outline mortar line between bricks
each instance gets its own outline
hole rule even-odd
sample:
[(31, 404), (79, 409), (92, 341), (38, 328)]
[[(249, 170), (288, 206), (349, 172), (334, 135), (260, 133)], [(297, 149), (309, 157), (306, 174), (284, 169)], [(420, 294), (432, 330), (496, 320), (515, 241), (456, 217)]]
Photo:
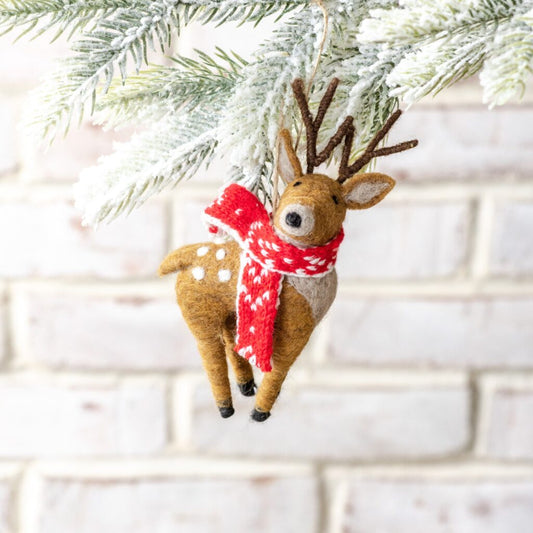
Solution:
[(315, 464), (315, 478), (317, 485), (317, 499), (319, 507), (317, 513), (317, 526), (316, 533), (325, 533), (328, 529), (328, 525), (330, 521), (330, 510), (329, 493), (327, 485), (327, 481), (324, 472), (324, 466), (320, 463)]
[(5, 357), (2, 366), (7, 369), (12, 368), (17, 356), (15, 338), (15, 324), (16, 322), (13, 315), (13, 296), (11, 284), (7, 284), (5, 292), (4, 327), (4, 333), (5, 337), (4, 342)]
[[(437, 387), (464, 386), (467, 382), (467, 372), (477, 371), (480, 378), (496, 375), (506, 380), (527, 379), (533, 381), (533, 368), (522, 367), (510, 368), (473, 369), (446, 367), (430, 369), (422, 369), (417, 366), (403, 366), (399, 368), (387, 366), (380, 367), (356, 366), (340, 366), (329, 365), (311, 370), (295, 371), (291, 382), (295, 388), (306, 387), (340, 388), (357, 387), (364, 389), (368, 387), (399, 390), (417, 387)], [(138, 384), (157, 383), (164, 384), (168, 376), (168, 370), (147, 369), (143, 371), (127, 369), (121, 370), (84, 371), (80, 369), (71, 370), (36, 367), (7, 371), (0, 374), (0, 383), (34, 384), (42, 381), (59, 386), (79, 385), (84, 386), (113, 386), (123, 384)], [(200, 370), (194, 372), (183, 370), (172, 373), (174, 380), (192, 384), (192, 389), (199, 384), (207, 384), (204, 373)]]
[(478, 438), (478, 428), (479, 406), (480, 401), (477, 377), (477, 371), (474, 370), (469, 373), (469, 384), (468, 384), (470, 395), (469, 425), (470, 431), (470, 441), (467, 443), (466, 452), (475, 457)]
[(42, 460), (35, 462), (35, 469), (41, 477), (51, 479), (93, 480), (98, 481), (103, 479), (124, 480), (186, 478), (192, 476), (227, 477), (237, 479), (244, 479), (268, 475), (283, 477), (310, 476), (314, 475), (314, 467), (312, 461), (251, 458), (217, 457), (207, 457), (203, 455), (187, 455), (165, 456), (160, 454), (152, 457), (136, 458), (130, 458), (118, 456), (105, 458)]
[(50, 479), (64, 479), (92, 481), (109, 480), (128, 480), (186, 478), (193, 475), (197, 476), (230, 477), (236, 479), (244, 479), (267, 475), (283, 477), (308, 476), (316, 476), (316, 465), (320, 463), (325, 479), (329, 481), (332, 475), (342, 478), (349, 476), (371, 477), (376, 476), (391, 477), (416, 476), (428, 478), (514, 479), (529, 478), (533, 477), (533, 462), (493, 460), (465, 458), (428, 458), (409, 461), (400, 459), (316, 461), (312, 460), (284, 460), (258, 457), (254, 458), (240, 458), (224, 456), (209, 456), (191, 454), (171, 457), (162, 455), (136, 459), (120, 457), (50, 460), (39, 460), (32, 462), (32, 471), (39, 477)]
[[(386, 201), (390, 202), (403, 201), (416, 202), (425, 200), (440, 201), (459, 200), (490, 192), (498, 193), (498, 197), (513, 199), (533, 199), (533, 181), (517, 178), (514, 174), (510, 173), (503, 178), (508, 179), (510, 183), (504, 183), (496, 181), (460, 181), (450, 182), (449, 180), (425, 182), (403, 182)], [(72, 183), (30, 183), (13, 181), (0, 184), (0, 197), (3, 201), (30, 200), (41, 201), (52, 200), (73, 200)], [(169, 201), (175, 204), (180, 204), (185, 200), (194, 199), (209, 200), (220, 188), (222, 183), (193, 183), (183, 184), (177, 193), (168, 194), (162, 193), (155, 197), (155, 201)]]
[(37, 461), (27, 464), (19, 479), (16, 496), (16, 524), (18, 533), (38, 533), (39, 527), (38, 523), (42, 501), (42, 481), (36, 469)]
[(494, 198), (489, 194), (485, 194), (476, 200), (475, 213), (472, 230), (473, 232), (470, 250), (471, 254), (469, 268), (470, 277), (475, 280), (482, 281), (486, 279), (489, 273), (489, 265), (490, 251), (493, 237), (492, 233), (494, 218)]
[[(503, 279), (499, 278), (487, 279), (481, 283), (477, 280), (465, 280), (460, 276), (454, 279), (444, 280), (440, 279), (416, 281), (412, 280), (385, 280), (359, 279), (345, 280), (339, 284), (339, 295), (372, 295), (379, 296), (388, 295), (392, 296), (403, 295), (415, 297), (427, 295), (444, 296), (513, 296), (518, 295), (533, 296), (533, 279)], [(120, 283), (110, 280), (92, 279), (92, 280), (28, 278), (10, 281), (11, 291), (29, 290), (44, 293), (55, 293), (59, 291), (77, 295), (94, 296), (126, 296), (165, 297), (172, 298), (173, 288), (173, 280), (166, 281), (160, 280), (125, 280)]]

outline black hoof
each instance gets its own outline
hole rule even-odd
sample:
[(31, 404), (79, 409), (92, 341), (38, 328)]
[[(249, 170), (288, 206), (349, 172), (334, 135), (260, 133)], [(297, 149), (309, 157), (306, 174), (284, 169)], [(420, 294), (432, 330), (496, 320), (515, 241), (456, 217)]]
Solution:
[(256, 395), (255, 394), (255, 384), (254, 379), (251, 379), (251, 380), (247, 382), (242, 384), (238, 384), (239, 389), (242, 394), (243, 395), (248, 397)]
[(233, 407), (220, 407), (219, 410), (220, 414), (222, 418), (227, 418), (231, 417), (234, 413), (235, 411)]
[(269, 418), (271, 413), (269, 412), (258, 411), (255, 407), (251, 413), (251, 417), (254, 421), (261, 422), (265, 421)]

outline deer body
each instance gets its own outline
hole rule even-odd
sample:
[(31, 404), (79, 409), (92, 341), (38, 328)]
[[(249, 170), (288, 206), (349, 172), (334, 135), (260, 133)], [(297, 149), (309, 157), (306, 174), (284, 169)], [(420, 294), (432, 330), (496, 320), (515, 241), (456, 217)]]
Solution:
[[(286, 186), (270, 221), (262, 225), (277, 238), (278, 248), (308, 262), (304, 273), (284, 268), (280, 271), (259, 258), (248, 264), (243, 242), (229, 241), (219, 244), (208, 242), (185, 246), (169, 254), (160, 267), (160, 275), (177, 272), (176, 297), (184, 318), (196, 339), (220, 414), (225, 418), (233, 414), (227, 359), (233, 368), (240, 391), (248, 397), (255, 394), (254, 375), (249, 361), (235, 352), (236, 315), (239, 311), (239, 299), (248, 289), (238, 284), (243, 266), (256, 264), (261, 273), (257, 277), (262, 293), (263, 274), (267, 280), (269, 271), (283, 274), (272, 332), (256, 331), (255, 326), (245, 330), (248, 337), (272, 334), (271, 371), (266, 371), (258, 389), (252, 419), (262, 422), (268, 418), (288, 371), (307, 343), (313, 331), (333, 302), (337, 287), (337, 275), (333, 267), (336, 250), (342, 239), (342, 225), (348, 209), (366, 209), (381, 201), (394, 186), (394, 180), (386, 175), (375, 173), (356, 173), (374, 157), (402, 151), (416, 145), (416, 140), (386, 148), (376, 148), (400, 114), (396, 112), (376, 135), (360, 158), (353, 165), (348, 164), (354, 133), (352, 117), (348, 117), (322, 151), (317, 153), (316, 145), (317, 133), (339, 81), (333, 80), (322, 99), (315, 119), (309, 111), (301, 79), (293, 83), (294, 93), (302, 114), (307, 134), (307, 173), (303, 172), (288, 131), (281, 131), (281, 150), (279, 156), (279, 169)], [(325, 161), (344, 139), (344, 144), (338, 180), (313, 172), (314, 167)], [(321, 261), (319, 269), (315, 260), (334, 249), (332, 262)], [(243, 216), (231, 203), (230, 220)], [(290, 261), (285, 255), (270, 251), (279, 262)], [(269, 288), (265, 293), (270, 303), (272, 294)], [(222, 206), (223, 198), (214, 203)], [(255, 309), (251, 303), (245, 310)], [(257, 314), (261, 321), (265, 315)]]
[[(222, 414), (232, 414), (231, 390), (228, 376), (227, 359), (233, 368), (238, 386), (243, 394), (252, 395), (254, 391), (254, 379), (252, 367), (249, 362), (234, 351), (237, 284), (242, 252), (235, 240), (219, 244), (206, 242), (180, 248), (168, 256), (160, 267), (161, 275), (177, 271), (176, 296), (184, 319), (197, 341), (212, 388), (215, 401)], [(259, 413), (269, 413), (278, 394), (288, 371), (307, 343), (312, 332), (329, 308), (335, 297), (337, 282), (336, 274), (335, 270), (319, 278), (303, 278), (287, 275), (283, 281), (274, 333), (274, 351), (272, 357), (273, 370), (265, 375), (257, 394), (255, 410)]]

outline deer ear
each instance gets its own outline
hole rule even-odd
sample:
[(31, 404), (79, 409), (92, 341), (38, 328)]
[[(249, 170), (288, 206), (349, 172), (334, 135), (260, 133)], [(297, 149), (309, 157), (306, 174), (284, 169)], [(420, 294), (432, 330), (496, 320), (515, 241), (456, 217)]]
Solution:
[(344, 199), (347, 205), (348, 209), (364, 209), (372, 207), (379, 202), (391, 191), (395, 184), (395, 181), (387, 175), (379, 173), (364, 173), (362, 174), (357, 174), (346, 180), (343, 184)]
[(279, 151), (278, 158), (278, 168), (280, 175), (285, 183), (289, 183), (295, 179), (302, 176), (302, 171), (301, 164), (294, 150), (290, 133), (287, 129), (283, 129), (280, 133)]

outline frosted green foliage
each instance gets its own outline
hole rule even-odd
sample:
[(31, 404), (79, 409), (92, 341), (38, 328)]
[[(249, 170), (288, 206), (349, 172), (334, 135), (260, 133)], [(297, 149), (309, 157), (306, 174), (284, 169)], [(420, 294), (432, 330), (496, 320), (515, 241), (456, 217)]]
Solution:
[[(319, 134), (319, 145), (328, 139), (347, 115), (353, 115), (357, 131), (352, 156), (361, 150), (401, 102), (411, 103), (440, 91), (459, 80), (479, 72), (486, 103), (497, 106), (522, 95), (531, 74), (533, 57), (533, 0), (323, 0), (330, 19), (322, 49), (324, 17), (316, 1), (303, 0), (0, 0), (0, 33), (13, 30), (35, 36), (48, 31), (52, 38), (64, 34), (71, 39), (72, 55), (44, 80), (36, 93), (36, 104), (28, 110), (37, 137), (51, 139), (88, 113), (97, 112), (93, 119), (107, 128), (137, 123), (147, 128), (83, 174), (75, 192), (88, 224), (97, 224), (135, 208), (152, 195), (190, 177), (216, 154), (226, 163), (228, 180), (244, 183), (266, 203), (271, 199), (274, 152), (280, 126), (290, 128), (303, 163), (305, 142), (300, 115), (292, 95), (291, 82), (297, 77), (305, 78), (311, 110), (315, 111), (324, 89), (334, 76), (342, 80)], [(146, 65), (150, 50), (167, 52), (182, 28), (191, 22), (223, 24), (229, 21), (260, 23), (267, 15), (282, 17), (271, 37), (259, 47), (249, 64), (234, 54), (218, 50), (212, 58), (200, 52), (194, 59), (176, 56), (170, 66)]]
[(101, 112), (97, 121), (109, 127), (120, 126), (134, 121), (139, 122), (159, 120), (168, 114), (189, 113), (201, 105), (207, 105), (212, 108), (226, 104), (237, 82), (241, 77), (241, 70), (248, 62), (234, 54), (228, 55), (222, 49), (217, 49), (215, 59), (198, 50), (198, 59), (179, 57), (172, 58), (176, 66), (152, 66), (129, 78), (127, 84), (123, 84), (118, 81), (112, 83), (107, 93), (100, 100), (96, 109)]
[[(227, 160), (241, 172), (241, 181), (256, 193), (261, 193), (267, 199), (270, 195), (270, 170), (266, 168), (272, 161), (272, 156), (280, 126), (280, 116), (287, 113), (293, 105), (291, 82), (298, 77), (304, 77), (311, 71), (317, 52), (323, 29), (323, 19), (319, 10), (315, 8), (308, 12), (302, 12), (280, 26), (274, 33), (273, 38), (260, 47), (254, 62), (245, 68), (242, 73), (244, 81), (236, 86), (234, 94), (230, 99), (220, 127), (221, 152), (229, 154)], [(289, 114), (286, 125), (290, 127), (291, 119)], [(299, 35), (300, 39), (294, 39), (294, 35)], [(261, 106), (256, 105), (258, 101), (262, 102)]]
[(490, 54), (480, 75), (480, 80), (484, 90), (484, 101), (494, 105), (502, 105), (511, 99), (523, 97), (526, 87), (526, 83), (532, 74), (533, 58), (533, 34), (531, 26), (527, 24), (525, 20), (516, 19), (502, 24), (492, 46)]
[[(91, 30), (71, 46), (75, 54), (59, 66), (42, 84), (36, 95), (37, 104), (31, 107), (28, 117), (30, 125), (34, 125), (36, 137), (52, 139), (59, 132), (66, 132), (72, 120), (82, 120), (88, 102), (92, 112), (97, 88), (102, 81), (104, 94), (109, 88), (116, 70), (123, 81), (128, 77), (128, 59), (132, 62), (137, 72), (147, 60), (148, 49), (155, 50), (157, 44), (162, 51), (171, 44), (173, 30), (179, 31), (182, 26), (194, 20), (205, 22), (213, 21), (221, 24), (228, 21), (260, 21), (263, 17), (276, 12), (283, 14), (301, 5), (303, 0), (290, 1), (212, 0), (137, 0), (129, 2), (129, 7), (117, 9), (97, 19)], [(0, 6), (0, 15), (8, 19), (8, 13)], [(61, 24), (61, 17), (54, 19), (55, 24)], [(32, 2), (24, 2), (30, 6)]]
[(109, 15), (118, 9), (127, 7), (132, 3), (127, 0), (35, 0), (31, 1), (15, 0), (1, 0), (0, 5), (0, 33), (6, 33), (16, 28), (22, 29), (20, 36), (30, 33), (35, 37), (51, 29), (55, 30), (54, 40), (68, 30), (70, 34), (92, 25), (98, 18)]
[(529, 0), (405, 0), (400, 8), (371, 10), (371, 17), (362, 23), (358, 39), (364, 42), (381, 43), (383, 47), (410, 47), (391, 72), (387, 79), (391, 94), (410, 104), (429, 94), (435, 94), (448, 86), (481, 70), (481, 77), (485, 101), (492, 105), (504, 103), (514, 96), (523, 92), (531, 66), (533, 39), (533, 31), (523, 17), (530, 4)]
[(148, 131), (135, 135), (130, 142), (117, 145), (114, 153), (108, 156), (102, 157), (98, 166), (87, 169), (81, 174), (79, 183), (75, 187), (77, 205), (83, 213), (83, 219), (86, 224), (95, 225), (104, 220), (112, 219), (125, 212), (128, 213), (151, 196), (166, 188), (173, 187), (181, 180), (190, 178), (203, 163), (207, 164), (212, 158), (216, 144), (216, 125), (214, 128), (209, 110), (195, 111), (184, 120), (172, 117), (158, 124)]

